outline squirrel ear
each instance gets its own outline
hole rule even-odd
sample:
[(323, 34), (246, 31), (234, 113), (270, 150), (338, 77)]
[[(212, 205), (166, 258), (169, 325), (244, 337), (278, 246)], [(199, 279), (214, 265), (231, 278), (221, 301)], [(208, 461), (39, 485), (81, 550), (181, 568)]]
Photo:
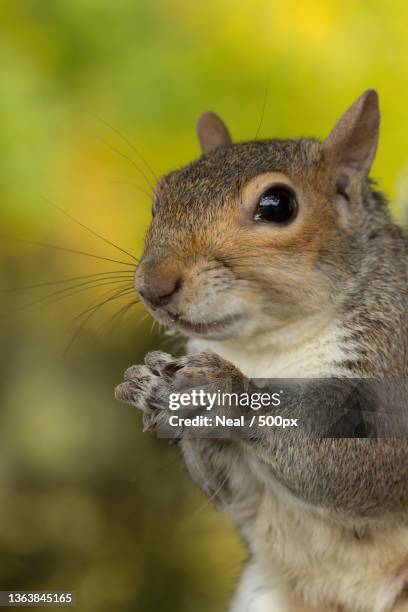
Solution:
[(378, 95), (375, 90), (369, 89), (360, 96), (345, 113), (336, 124), (323, 144), (323, 148), (338, 166), (349, 172), (367, 176), (375, 156), (378, 142), (380, 117)]
[(231, 138), (227, 128), (222, 120), (215, 114), (211, 112), (205, 112), (200, 117), (197, 124), (197, 133), (203, 153), (208, 153), (224, 145), (231, 144)]

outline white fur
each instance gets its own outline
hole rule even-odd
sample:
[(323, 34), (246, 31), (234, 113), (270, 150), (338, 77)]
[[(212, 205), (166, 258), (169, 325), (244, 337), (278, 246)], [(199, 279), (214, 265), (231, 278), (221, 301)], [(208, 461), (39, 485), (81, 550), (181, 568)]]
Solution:
[(289, 612), (283, 598), (279, 592), (277, 585), (271, 584), (271, 577), (268, 575), (263, 575), (262, 570), (256, 563), (250, 563), (246, 568), (241, 579), (239, 589), (233, 602), (230, 612), (269, 612), (272, 610), (278, 612)]
[(325, 519), (309, 509), (287, 502), (286, 495), (279, 495), (279, 489), (275, 486), (273, 491), (266, 490), (259, 507), (256, 519), (245, 533), (254, 554), (250, 572), (244, 575), (244, 582), (238, 593), (236, 606), (242, 602), (251, 601), (256, 609), (258, 596), (260, 603), (271, 601), (270, 607), (265, 607), (265, 612), (291, 612), (304, 609), (307, 605), (312, 610), (324, 610), (330, 601), (338, 603), (346, 610), (352, 612), (389, 612), (406, 584), (406, 576), (398, 574), (398, 561), (402, 564), (407, 559), (408, 547), (408, 529), (402, 528), (385, 531), (372, 528), (366, 541), (355, 539), (350, 528)]
[(350, 349), (346, 351), (341, 345), (341, 340), (345, 338), (344, 328), (335, 320), (322, 320), (321, 316), (307, 319), (301, 322), (294, 323), (268, 333), (264, 333), (250, 339), (215, 341), (203, 339), (190, 341), (190, 350), (197, 351), (212, 350), (235, 365), (247, 376), (253, 378), (314, 378), (334, 376), (340, 374), (339, 369), (335, 364), (354, 356)]

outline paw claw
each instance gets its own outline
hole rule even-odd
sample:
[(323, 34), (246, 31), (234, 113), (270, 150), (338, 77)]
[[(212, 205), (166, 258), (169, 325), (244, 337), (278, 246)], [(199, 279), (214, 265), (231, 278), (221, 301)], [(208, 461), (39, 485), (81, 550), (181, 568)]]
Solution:
[(147, 367), (151, 369), (154, 373), (159, 375), (162, 374), (166, 367), (174, 363), (174, 358), (170, 355), (161, 351), (152, 351), (145, 356), (145, 363)]
[(124, 375), (124, 382), (117, 386), (115, 391), (115, 395), (118, 400), (131, 404), (142, 410), (143, 412), (150, 413), (155, 407), (155, 398), (160, 380), (147, 366), (139, 365), (135, 365), (127, 369)]
[(129, 387), (127, 383), (122, 383), (118, 385), (117, 385), (114, 392), (115, 396), (115, 398), (119, 401), (123, 402), (128, 403), (132, 401), (131, 392)]
[(144, 433), (149, 432), (154, 430), (155, 424), (153, 417), (145, 414), (143, 420), (143, 425), (142, 432)]
[(145, 378), (149, 373), (148, 374), (148, 369), (146, 366), (138, 365), (134, 365), (132, 366), (131, 366), (125, 371), (124, 376), (124, 380), (127, 381), (136, 381)]

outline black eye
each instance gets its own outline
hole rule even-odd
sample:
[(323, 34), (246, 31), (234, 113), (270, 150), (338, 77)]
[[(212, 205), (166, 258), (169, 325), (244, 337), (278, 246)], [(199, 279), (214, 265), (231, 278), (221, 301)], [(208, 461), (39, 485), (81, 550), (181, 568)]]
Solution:
[(260, 197), (254, 219), (257, 221), (264, 221), (276, 223), (286, 223), (294, 219), (297, 211), (297, 204), (295, 194), (289, 187), (279, 185), (268, 188)]

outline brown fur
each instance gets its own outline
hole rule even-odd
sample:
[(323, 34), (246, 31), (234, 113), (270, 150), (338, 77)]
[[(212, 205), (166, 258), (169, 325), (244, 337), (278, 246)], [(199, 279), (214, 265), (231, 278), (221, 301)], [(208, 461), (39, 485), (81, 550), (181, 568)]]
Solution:
[[(367, 176), (377, 148), (379, 117), (377, 94), (369, 90), (352, 105), (322, 144), (314, 139), (254, 141), (232, 144), (224, 124), (214, 114), (205, 114), (197, 129), (204, 153), (197, 161), (162, 178), (156, 189), (153, 220), (146, 236), (145, 252), (137, 275), (137, 286), (156, 318), (197, 339), (199, 347), (209, 348), (221, 356), (204, 353), (175, 360), (169, 356), (150, 357), (118, 388), (117, 396), (157, 415), (174, 384), (190, 385), (195, 375), (213, 380), (235, 377), (248, 387), (250, 376), (274, 376), (274, 368), (290, 368), (291, 376), (308, 377), (308, 359), (323, 377), (398, 379), (408, 375), (408, 241), (391, 219), (384, 198)], [(405, 438), (285, 438), (272, 432), (250, 440), (182, 440), (183, 453), (192, 477), (236, 521), (253, 555), (254, 567), (268, 576), (260, 587), (267, 589), (277, 580), (285, 596), (285, 610), (315, 610), (381, 612), (404, 610), (406, 560), (408, 553), (408, 450)], [(285, 227), (253, 222), (261, 190), (276, 182), (290, 186), (296, 193), (299, 209), (296, 219)], [(318, 393), (312, 385), (293, 399), (287, 410), (332, 410), (336, 387), (323, 386)], [(242, 612), (247, 592), (245, 583), (232, 610)], [(152, 305), (152, 298), (166, 296), (166, 304)]]

